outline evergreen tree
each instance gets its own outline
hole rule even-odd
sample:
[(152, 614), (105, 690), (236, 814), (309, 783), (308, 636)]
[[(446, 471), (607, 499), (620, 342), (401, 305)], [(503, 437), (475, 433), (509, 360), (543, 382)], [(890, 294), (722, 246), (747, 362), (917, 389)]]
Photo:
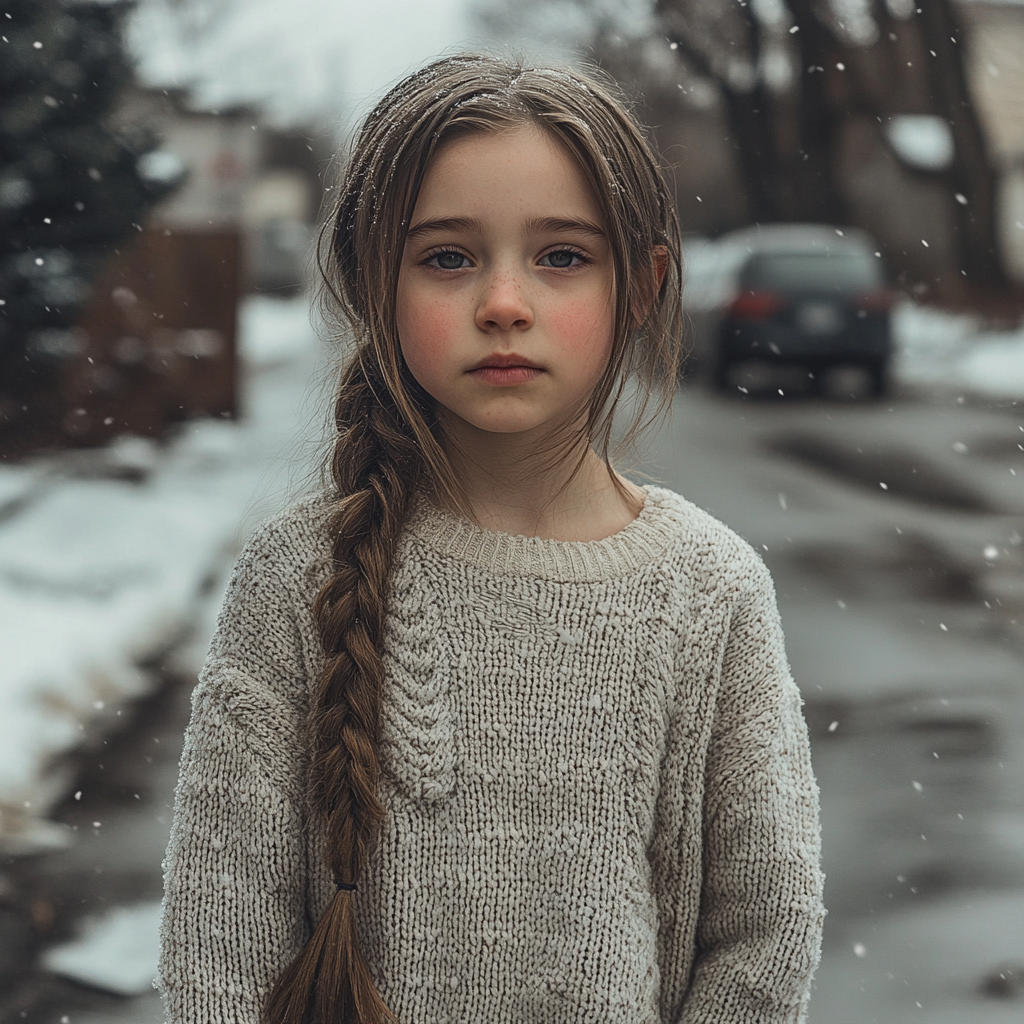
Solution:
[(88, 293), (88, 283), (109, 251), (140, 225), (149, 207), (169, 189), (167, 183), (146, 175), (146, 155), (155, 148), (155, 138), (142, 128), (116, 130), (110, 125), (122, 91), (132, 81), (133, 69), (122, 38), (122, 24), (132, 5), (124, 0), (0, 0), (0, 361), (0, 426), (13, 424), (51, 378), (56, 363), (74, 347), (75, 338), (67, 329)]

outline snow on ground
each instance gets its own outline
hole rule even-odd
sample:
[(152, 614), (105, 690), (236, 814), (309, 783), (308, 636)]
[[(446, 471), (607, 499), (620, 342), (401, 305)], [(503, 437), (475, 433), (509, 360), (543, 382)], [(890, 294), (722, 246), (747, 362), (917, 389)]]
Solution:
[(161, 901), (153, 901), (129, 906), (117, 907), (102, 917), (86, 922), (78, 938), (47, 951), (43, 958), (43, 966), (52, 972), (100, 989), (124, 996), (140, 995), (151, 991), (156, 973), (159, 951), (159, 929)]
[(902, 383), (931, 390), (943, 390), (995, 399), (1024, 399), (1024, 325), (1012, 331), (985, 331), (976, 316), (951, 314), (905, 302), (895, 309), (893, 326), (896, 343), (895, 375)]
[(59, 768), (59, 756), (113, 723), (125, 701), (143, 694), (150, 682), (139, 662), (175, 643), (184, 642), (186, 668), (194, 670), (206, 644), (226, 572), (248, 528), (277, 509), (312, 479), (318, 422), (322, 422), (322, 390), (309, 384), (317, 375), (320, 346), (309, 320), (308, 302), (254, 298), (243, 306), (240, 326), (245, 414), (240, 422), (195, 421), (164, 446), (140, 439), (125, 439), (101, 451), (60, 453), (26, 466), (0, 466), (0, 736), (0, 853), (28, 852), (64, 843), (68, 836), (45, 818), (49, 808), (65, 794), (66, 778)]

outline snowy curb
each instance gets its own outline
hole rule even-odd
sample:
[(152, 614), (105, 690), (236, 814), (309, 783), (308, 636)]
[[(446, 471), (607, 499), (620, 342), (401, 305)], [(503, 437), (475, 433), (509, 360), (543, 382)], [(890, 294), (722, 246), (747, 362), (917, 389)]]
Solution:
[(305, 303), (255, 299), (242, 308), (243, 352), (248, 369), (248, 416), (238, 424), (197, 420), (164, 448), (136, 437), (98, 451), (57, 454), (31, 466), (0, 466), (0, 768), (0, 855), (35, 853), (67, 844), (71, 833), (44, 819), (66, 793), (68, 778), (60, 757), (89, 740), (98, 744), (121, 716), (123, 704), (146, 694), (152, 684), (145, 662), (189, 641), (189, 670), (207, 641), (224, 574), (238, 548), (254, 504), (265, 507), (283, 504), (281, 477), (289, 465), (286, 450), (293, 439), (318, 350)]
[(932, 392), (940, 391), (999, 401), (1024, 401), (1024, 326), (1010, 331), (984, 331), (976, 317), (952, 314), (906, 302), (895, 308), (893, 327), (896, 345), (894, 375), (902, 384)]
[(161, 905), (159, 901), (114, 908), (105, 916), (86, 921), (79, 938), (50, 950), (43, 956), (43, 966), (48, 970), (84, 984), (125, 997), (144, 994), (152, 989), (157, 970)]

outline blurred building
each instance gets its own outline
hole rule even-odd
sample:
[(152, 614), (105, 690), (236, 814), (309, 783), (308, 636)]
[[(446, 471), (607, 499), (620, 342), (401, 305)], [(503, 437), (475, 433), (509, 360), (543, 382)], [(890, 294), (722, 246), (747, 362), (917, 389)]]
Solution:
[(1024, 281), (1024, 3), (998, 2), (991, 0), (969, 0), (962, 5), (972, 30), (972, 91), (986, 126), (991, 151), (1000, 171), (1000, 187), (998, 201), (1001, 251), (1007, 270), (1016, 281)]
[(322, 189), (313, 144), (302, 135), (265, 128), (254, 110), (202, 111), (189, 108), (185, 94), (136, 88), (125, 97), (117, 117), (124, 124), (145, 123), (159, 135), (161, 147), (146, 156), (146, 174), (178, 185), (130, 239), (113, 251), (73, 329), (58, 339), (63, 357), (54, 399), (56, 435), (50, 443), (95, 444), (125, 432), (159, 436), (175, 423), (198, 416), (237, 416), (237, 307), (242, 295), (254, 289), (288, 296), (303, 289), (312, 230)]
[(198, 110), (189, 107), (186, 93), (155, 89), (138, 89), (125, 98), (120, 117), (127, 123), (142, 122), (152, 127), (163, 141), (162, 149), (152, 157), (153, 169), (183, 176), (178, 189), (155, 210), (150, 222), (156, 226), (187, 232), (238, 231), (242, 237), (241, 285), (243, 290), (294, 291), (303, 287), (311, 225), (317, 216), (322, 188), (318, 171), (323, 158), (318, 141), (301, 132), (277, 130), (264, 124), (259, 111), (242, 107), (224, 111)]

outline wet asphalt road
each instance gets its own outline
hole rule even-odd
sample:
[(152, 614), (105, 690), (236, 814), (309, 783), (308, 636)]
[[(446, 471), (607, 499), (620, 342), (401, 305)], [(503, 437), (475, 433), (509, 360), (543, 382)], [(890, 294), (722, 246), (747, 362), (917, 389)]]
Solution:
[(650, 472), (733, 526), (762, 553), (775, 578), (793, 671), (804, 697), (821, 791), (827, 920), (823, 959), (811, 1005), (810, 1024), (896, 1024), (905, 1020), (966, 1024), (1024, 1019), (1024, 505), (1024, 407), (987, 408), (950, 395), (857, 404), (777, 399), (720, 401), (695, 388), (679, 394), (671, 428), (659, 437), (646, 464)]
[[(1020, 1021), (1024, 1015), (1024, 545), (1024, 405), (990, 408), (956, 396), (908, 397), (870, 404), (780, 399), (717, 399), (694, 386), (679, 392), (670, 426), (660, 432), (638, 469), (709, 509), (761, 550), (775, 577), (793, 671), (805, 698), (821, 792), (829, 917), (810, 1024)], [(72, 933), (82, 914), (160, 895), (160, 869), (190, 681), (153, 663), (163, 689), (137, 709), (132, 726), (79, 758), (73, 796), (59, 810), (80, 839), (71, 850), (6, 866), (8, 889), (0, 916), (1, 1019), (74, 1024), (155, 1024), (161, 1017), (153, 995), (125, 999), (58, 980), (32, 966), (33, 952)]]

